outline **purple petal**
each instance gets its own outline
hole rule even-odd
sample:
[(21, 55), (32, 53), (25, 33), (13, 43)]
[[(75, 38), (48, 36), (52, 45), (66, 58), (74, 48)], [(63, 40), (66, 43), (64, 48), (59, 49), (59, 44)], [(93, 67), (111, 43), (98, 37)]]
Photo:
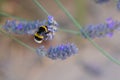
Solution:
[(113, 36), (113, 33), (110, 33), (106, 36), (111, 37)]
[(108, 18), (106, 21), (107, 25), (108, 23), (109, 28), (113, 28), (115, 24), (115, 22), (111, 19), (113, 18)]
[(20, 30), (23, 28), (22, 24), (18, 24), (17, 29)]

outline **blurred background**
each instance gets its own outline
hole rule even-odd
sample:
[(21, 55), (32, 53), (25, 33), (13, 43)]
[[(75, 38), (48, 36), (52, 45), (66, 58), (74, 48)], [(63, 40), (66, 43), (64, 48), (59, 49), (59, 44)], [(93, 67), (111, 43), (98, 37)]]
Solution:
[[(76, 55), (69, 58), (65, 60), (52, 60), (46, 57), (41, 57), (39, 56), (35, 53), (23, 46), (22, 46), (13, 40), (2, 34), (0, 34), (0, 80), (119, 80), (120, 78), (119, 73), (120, 75), (120, 66), (112, 62), (102, 55), (88, 40), (84, 39), (77, 35), (72, 34), (59, 31), (56, 34), (55, 39), (51, 41), (45, 42), (41, 44), (34, 43), (33, 36), (23, 35), (16, 35), (14, 36), (24, 42), (30, 46), (35, 48), (44, 44), (47, 48), (52, 45), (57, 45), (63, 43), (70, 42), (74, 42), (79, 48), (79, 53)], [(103, 4), (97, 4), (92, 0), (60, 0), (63, 4), (76, 19), (81, 25), (85, 27), (86, 26), (90, 24), (95, 24), (104, 23), (107, 18), (111, 17), (115, 20), (116, 20), (120, 21), (119, 16), (120, 18), (120, 13), (116, 8), (116, 2), (111, 0), (110, 2)], [(20, 16), (18, 17), (24, 18), (28, 20), (41, 20), (41, 21), (47, 18), (47, 15), (32, 2), (32, 0), (0, 0), (0, 12), (5, 12), (15, 16)], [(57, 5), (54, 1), (55, 0), (39, 0), (39, 1), (47, 10), (50, 14), (54, 16), (54, 17), (62, 28), (74, 30), (78, 31), (78, 30), (72, 22), (65, 14)], [(120, 39), (119, 34), (120, 36), (120, 32), (116, 31), (111, 39), (110, 37), (100, 38), (95, 39), (93, 40), (108, 52), (114, 57), (119, 60), (120, 56), (120, 46), (119, 48), (120, 43), (119, 41)], [(11, 18), (5, 17), (0, 15), (0, 24), (4, 24), (6, 20), (13, 20), (13, 18)]]

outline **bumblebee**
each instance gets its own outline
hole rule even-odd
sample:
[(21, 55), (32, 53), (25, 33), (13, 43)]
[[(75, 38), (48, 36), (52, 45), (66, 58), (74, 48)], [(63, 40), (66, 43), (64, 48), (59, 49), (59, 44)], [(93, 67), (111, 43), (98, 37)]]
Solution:
[(34, 35), (34, 41), (38, 43), (42, 43), (42, 42), (45, 38), (47, 34), (49, 34), (50, 31), (48, 31), (48, 27), (46, 26), (41, 26), (41, 28), (40, 26), (38, 30)]

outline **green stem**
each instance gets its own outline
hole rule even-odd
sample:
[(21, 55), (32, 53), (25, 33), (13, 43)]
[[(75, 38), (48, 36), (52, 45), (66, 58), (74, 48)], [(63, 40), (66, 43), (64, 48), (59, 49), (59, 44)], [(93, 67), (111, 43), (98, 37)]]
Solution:
[(48, 15), (49, 15), (49, 14), (45, 8), (41, 5), (39, 3), (37, 0), (33, 0), (33, 1), (38, 7), (42, 9), (42, 11)]
[(64, 32), (71, 33), (77, 35), (81, 34), (77, 31), (74, 31), (72, 30), (59, 28), (59, 30)]
[[(92, 44), (105, 56), (110, 60), (115, 63), (119, 65), (120, 65), (120, 61), (118, 60), (113, 57), (103, 49), (97, 44), (85, 33), (85, 35), (90, 42)], [(82, 29), (82, 27), (73, 17), (68, 11), (69, 10), (65, 9), (61, 2), (59, 0), (55, 0), (55, 1), (58, 5), (65, 13), (72, 21), (76, 27), (79, 27), (77, 28)]]
[[(23, 42), (19, 40), (12, 36), (11, 36), (1, 29), (0, 28), (0, 32), (12, 39), (17, 42), (21, 45), (28, 48), (29, 49), (33, 51), (37, 50), (36, 49), (31, 47)], [(0, 26), (1, 28), (1, 24)]]
[(66, 8), (61, 4), (59, 0), (54, 0), (58, 5), (65, 13), (72, 21), (76, 26), (78, 28), (82, 28), (82, 26), (80, 26), (78, 22), (74, 19), (72, 15), (70, 15), (70, 14)]
[(91, 40), (89, 40), (100, 52), (110, 60), (115, 63), (119, 65), (120, 65), (120, 60), (118, 60), (113, 57), (107, 52), (102, 48), (93, 41)]
[(4, 12), (0, 12), (0, 16), (8, 17), (17, 19), (21, 20), (25, 20), (25, 19), (15, 16), (9, 14)]

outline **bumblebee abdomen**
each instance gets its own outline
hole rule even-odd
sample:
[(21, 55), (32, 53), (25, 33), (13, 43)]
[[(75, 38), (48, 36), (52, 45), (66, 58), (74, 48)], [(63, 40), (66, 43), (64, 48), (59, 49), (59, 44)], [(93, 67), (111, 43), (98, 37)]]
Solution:
[(40, 43), (43, 41), (44, 36), (40, 35), (37, 33), (35, 33), (34, 38), (35, 42)]

